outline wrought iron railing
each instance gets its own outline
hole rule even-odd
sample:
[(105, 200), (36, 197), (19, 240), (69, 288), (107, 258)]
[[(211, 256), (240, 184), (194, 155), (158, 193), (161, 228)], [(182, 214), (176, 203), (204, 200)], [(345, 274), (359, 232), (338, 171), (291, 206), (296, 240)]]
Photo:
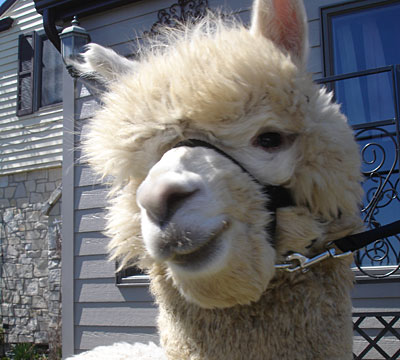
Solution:
[[(400, 65), (393, 65), (374, 69), (346, 74), (327, 77), (317, 81), (335, 91), (338, 84), (353, 79), (362, 79), (381, 74), (387, 74), (391, 90), (392, 118), (386, 119), (375, 119), (367, 121), (358, 121), (353, 126), (356, 140), (360, 143), (363, 166), (365, 197), (361, 211), (367, 228), (378, 228), (390, 219), (394, 221), (400, 219), (399, 166), (400, 151), (399, 120)], [(380, 278), (387, 277), (399, 270), (400, 266), (400, 235), (381, 239), (357, 252), (355, 256), (355, 263), (361, 272), (371, 277)], [(371, 270), (375, 266), (385, 266), (388, 270), (384, 273)]]
[(355, 360), (370, 359), (400, 359), (400, 312), (376, 312), (374, 313), (353, 313), (353, 326), (355, 339), (353, 347), (353, 355)]

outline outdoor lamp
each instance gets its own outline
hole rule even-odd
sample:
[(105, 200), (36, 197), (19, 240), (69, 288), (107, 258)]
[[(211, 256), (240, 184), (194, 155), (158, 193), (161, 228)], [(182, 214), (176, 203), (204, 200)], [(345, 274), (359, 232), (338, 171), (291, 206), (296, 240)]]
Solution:
[(80, 26), (76, 16), (74, 16), (70, 26), (64, 29), (59, 36), (61, 41), (61, 54), (64, 62), (69, 73), (73, 77), (77, 77), (76, 73), (71, 65), (71, 61), (75, 61), (79, 62), (83, 51), (84, 46), (90, 42), (90, 35), (84, 28)]

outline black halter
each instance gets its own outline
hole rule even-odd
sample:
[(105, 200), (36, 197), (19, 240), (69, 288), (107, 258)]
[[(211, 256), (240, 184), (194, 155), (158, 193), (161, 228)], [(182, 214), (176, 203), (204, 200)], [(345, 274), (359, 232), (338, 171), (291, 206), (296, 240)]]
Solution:
[[(271, 243), (275, 244), (276, 222), (276, 209), (283, 207), (294, 206), (295, 203), (289, 190), (282, 186), (266, 185), (262, 184), (241, 164), (235, 159), (220, 149), (213, 145), (204, 141), (196, 139), (188, 139), (178, 143), (173, 147), (175, 148), (183, 146), (190, 147), (202, 147), (214, 150), (218, 153), (227, 158), (235, 164), (253, 180), (253, 181), (262, 186), (263, 193), (267, 195), (269, 200), (266, 205), (266, 209), (273, 215), (273, 221), (267, 225), (267, 231), (271, 236)], [(354, 252), (371, 243), (380, 239), (398, 234), (400, 231), (400, 221), (397, 221), (390, 224), (371, 230), (343, 237), (332, 242), (336, 246), (343, 252)]]
[(271, 243), (275, 243), (276, 221), (276, 212), (277, 208), (286, 207), (295, 205), (292, 197), (290, 191), (282, 186), (266, 185), (262, 184), (241, 164), (235, 159), (217, 147), (207, 142), (196, 139), (188, 139), (175, 144), (174, 148), (185, 146), (186, 147), (201, 147), (211, 149), (227, 158), (239, 167), (244, 172), (249, 175), (251, 179), (262, 187), (262, 192), (267, 195), (269, 200), (266, 204), (266, 209), (270, 212), (273, 217), (273, 221), (267, 226), (267, 230), (271, 237)]

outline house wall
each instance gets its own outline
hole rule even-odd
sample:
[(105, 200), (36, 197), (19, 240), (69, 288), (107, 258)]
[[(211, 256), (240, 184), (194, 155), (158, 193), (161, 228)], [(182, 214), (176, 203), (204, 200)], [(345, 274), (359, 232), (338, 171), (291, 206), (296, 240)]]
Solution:
[[(65, 356), (98, 346), (110, 344), (116, 341), (143, 342), (158, 340), (155, 327), (155, 320), (157, 310), (149, 293), (147, 284), (115, 285), (115, 265), (107, 261), (106, 247), (107, 240), (101, 233), (105, 225), (104, 212), (106, 187), (93, 174), (85, 162), (80, 159), (80, 135), (84, 134), (87, 119), (99, 105), (80, 82), (75, 83), (69, 76), (65, 74), (64, 83), (64, 129), (63, 210), (65, 215), (63, 219), (63, 355)], [(134, 46), (129, 42), (139, 37), (141, 32), (150, 29), (153, 23), (157, 21), (157, 11), (173, 4), (174, 0), (156, 0), (154, 1), (143, 1), (108, 12), (81, 19), (81, 25), (88, 30), (94, 42), (111, 47), (121, 54), (127, 55), (134, 52)], [(366, 282), (357, 285), (353, 294), (354, 302), (354, 310), (390, 309), (399, 311), (399, 298), (398, 283), (389, 283), (374, 285)], [(310, 60), (307, 67), (316, 79), (322, 77), (322, 54), (320, 36), (319, 6), (327, 4), (325, 0), (305, 0), (310, 27)], [(251, 0), (241, 1), (222, 1), (214, 0), (209, 2), (211, 7), (222, 6), (239, 14), (246, 23), (250, 17)]]
[(14, 20), (12, 27), (8, 30), (0, 32), (0, 175), (46, 168), (60, 167), (62, 159), (62, 105), (46, 107), (30, 115), (16, 117), (18, 54), (18, 36), (22, 34), (43, 29), (42, 18), (35, 10), (33, 0), (17, 0), (0, 18), (11, 16)]
[(14, 21), (10, 29), (0, 32), (0, 293), (1, 299), (0, 324), (5, 334), (4, 342), (9, 343), (31, 342), (43, 344), (51, 342), (53, 347), (59, 347), (60, 339), (60, 324), (61, 230), (61, 217), (59, 196), (61, 192), (62, 128), (62, 104), (43, 108), (33, 114), (19, 117), (16, 114), (18, 57), (18, 41), (19, 35), (43, 29), (42, 17), (36, 13), (33, 0), (17, 0), (2, 14), (0, 18), (11, 17)]

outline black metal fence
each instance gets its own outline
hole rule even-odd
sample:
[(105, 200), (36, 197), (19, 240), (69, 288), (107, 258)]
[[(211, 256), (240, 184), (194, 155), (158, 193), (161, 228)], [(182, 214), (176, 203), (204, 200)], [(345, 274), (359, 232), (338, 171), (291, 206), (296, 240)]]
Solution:
[[(362, 211), (366, 228), (377, 228), (385, 224), (399, 219), (400, 215), (399, 169), (400, 147), (399, 123), (400, 101), (400, 65), (393, 65), (384, 67), (323, 78), (317, 82), (325, 85), (334, 91), (336, 99), (342, 105), (342, 109), (349, 118), (355, 133), (355, 137), (360, 145), (365, 195)], [(400, 235), (379, 240), (356, 253), (354, 262), (361, 272), (371, 277), (378, 278), (388, 277), (400, 269)], [(386, 271), (375, 271), (375, 266), (385, 267)], [(386, 116), (382, 120), (381, 116)]]
[(370, 359), (400, 359), (400, 312), (376, 312), (374, 313), (353, 313), (354, 338), (353, 353), (355, 360)]

